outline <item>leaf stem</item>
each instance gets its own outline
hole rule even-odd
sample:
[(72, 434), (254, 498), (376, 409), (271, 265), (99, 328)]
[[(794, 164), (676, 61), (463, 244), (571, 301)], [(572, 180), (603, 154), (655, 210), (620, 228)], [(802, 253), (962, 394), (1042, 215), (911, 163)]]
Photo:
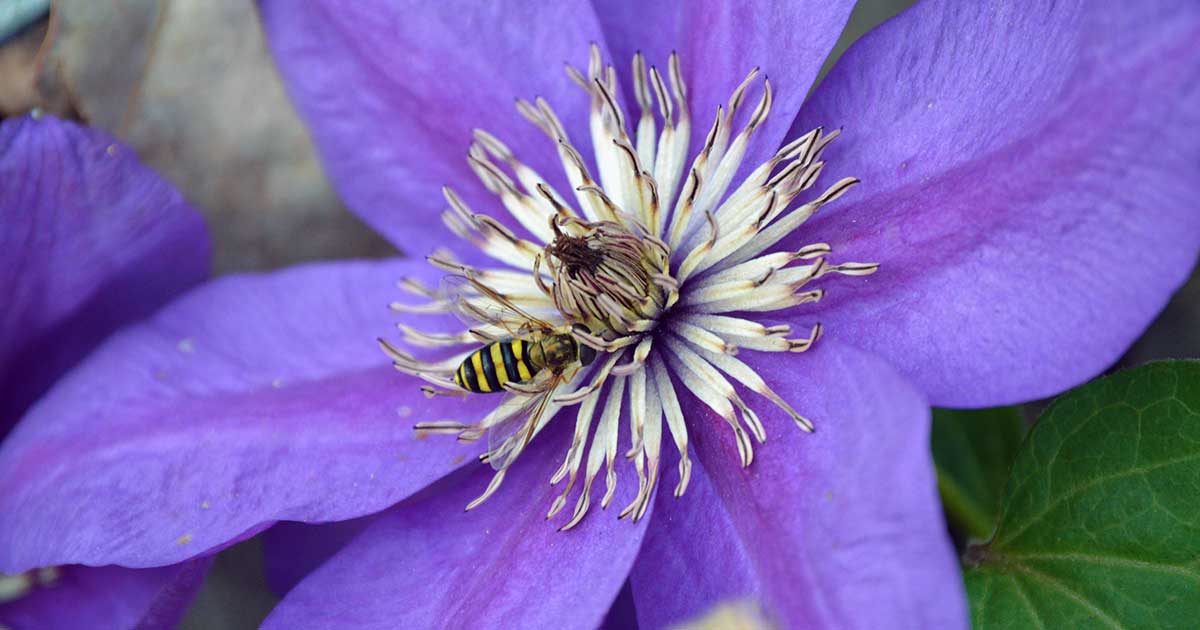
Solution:
[(937, 475), (937, 487), (942, 500), (944, 510), (952, 523), (963, 530), (969, 539), (987, 540), (994, 528), (994, 524), (984, 510), (975, 502), (969, 499), (961, 487), (953, 481), (952, 477), (944, 472), (940, 466), (935, 466)]

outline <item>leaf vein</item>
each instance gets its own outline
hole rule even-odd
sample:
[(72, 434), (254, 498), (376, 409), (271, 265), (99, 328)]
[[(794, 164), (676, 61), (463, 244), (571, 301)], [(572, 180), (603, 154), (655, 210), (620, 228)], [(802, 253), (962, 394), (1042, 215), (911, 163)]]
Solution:
[(1049, 575), (1041, 572), (1021, 563), (1010, 563), (1010, 567), (1026, 575), (1032, 580), (1040, 582), (1061, 592), (1067, 597), (1085, 609), (1097, 619), (1112, 628), (1119, 630), (1125, 630), (1125, 626), (1079, 592)]
[(1040, 630), (1044, 630), (1046, 627), (1033, 603), (1029, 598), (1021, 581), (1017, 579), (1012, 580), (1016, 592), (1019, 598), (1028, 610), (1036, 627)]
[(1132, 468), (1114, 474), (1097, 477), (1086, 483), (1076, 487), (1069, 492), (1058, 497), (1049, 503), (1040, 511), (1031, 517), (1016, 531), (999, 539), (999, 544), (1003, 545), (1014, 540), (1063, 503), (1097, 486), (1107, 482), (1127, 477), (1144, 474), (1165, 467), (1200, 459), (1200, 453), (1193, 453), (1186, 456), (1161, 461), (1154, 464)]
[(1083, 553), (1071, 552), (1069, 553), (1033, 553), (1005, 554), (1006, 558), (1023, 561), (1074, 561), (1114, 567), (1150, 570), (1164, 572), (1200, 582), (1200, 571), (1191, 570), (1185, 565), (1181, 565), (1115, 556), (1105, 556)]

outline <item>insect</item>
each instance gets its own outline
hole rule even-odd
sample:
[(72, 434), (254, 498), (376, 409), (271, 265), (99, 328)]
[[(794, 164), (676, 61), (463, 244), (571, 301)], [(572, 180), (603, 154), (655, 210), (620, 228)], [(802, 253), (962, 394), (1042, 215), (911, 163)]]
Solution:
[(463, 359), (453, 376), (454, 383), (468, 392), (485, 394), (506, 393), (505, 397), (491, 414), (481, 422), (479, 428), (487, 431), (489, 447), (486, 459), (497, 471), (506, 468), (527, 445), (543, 420), (553, 416), (561, 405), (553, 402), (554, 397), (573, 377), (577, 371), (592, 364), (596, 357), (596, 350), (578, 340), (576, 334), (592, 334), (586, 326), (576, 323), (557, 327), (515, 305), (511, 300), (480, 283), (462, 276), (447, 276), (442, 285), (443, 294), (450, 300), (455, 312), (481, 336), (488, 338), (503, 330), (502, 336), (473, 351)]
[[(526, 337), (495, 341), (476, 350), (463, 360), (454, 376), (455, 383), (468, 391), (475, 393), (496, 393), (505, 391), (504, 386), (510, 383), (528, 383), (544, 369), (554, 373), (562, 373), (575, 365), (588, 366), (595, 360), (596, 352), (593, 348), (579, 343), (571, 333), (546, 332), (545, 328)], [(576, 325), (583, 333), (591, 333), (585, 326)]]

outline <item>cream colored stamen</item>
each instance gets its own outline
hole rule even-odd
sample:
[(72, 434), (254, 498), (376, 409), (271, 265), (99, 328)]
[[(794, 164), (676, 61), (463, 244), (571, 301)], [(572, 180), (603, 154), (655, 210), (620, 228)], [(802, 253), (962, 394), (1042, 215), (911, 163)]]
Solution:
[(573, 528), (590, 511), (592, 486), (604, 467), (606, 487), (599, 504), (606, 509), (614, 497), (619, 436), (627, 429), (629, 446), (623, 453), (639, 479), (636, 491), (619, 516), (636, 521), (648, 513), (660, 476), (664, 423), (679, 461), (674, 496), (684, 495), (691, 475), (688, 426), (676, 386), (682, 384), (701, 405), (726, 421), (745, 467), (753, 464), (754, 442), (765, 443), (766, 432), (757, 412), (739, 393), (739, 386), (778, 407), (806, 432), (815, 427), (743, 360), (745, 352), (805, 352), (821, 337), (820, 323), (799, 334), (788, 324), (765, 325), (750, 316), (820, 301), (825, 290), (812, 287), (828, 275), (863, 276), (877, 271), (875, 263), (831, 262), (832, 246), (818, 242), (792, 251), (769, 251), (814, 214), (852, 189), (859, 181), (847, 176), (813, 195), (815, 185), (828, 166), (822, 154), (841, 131), (818, 128), (786, 144), (738, 184), (733, 180), (775, 100), (770, 82), (752, 69), (723, 106), (718, 107), (684, 176), (691, 139), (691, 113), (678, 55), (670, 55), (666, 77), (639, 54), (632, 60), (634, 109), (624, 109), (615, 72), (593, 45), (586, 73), (568, 66), (567, 75), (582, 88), (590, 105), (589, 128), (595, 159), (588, 163), (547, 101), (518, 100), (517, 111), (553, 142), (572, 191), (563, 196), (495, 134), (475, 129), (467, 162), (512, 221), (502, 221), (470, 209), (452, 189), (444, 189), (446, 226), (496, 262), (495, 268), (465, 265), (443, 251), (428, 259), (451, 276), (440, 290), (406, 279), (399, 286), (425, 302), (397, 301), (391, 308), (409, 315), (459, 313), (468, 330), (426, 333), (404, 322), (398, 326), (406, 344), (429, 349), (457, 348), (458, 354), (436, 360), (419, 359), (383, 340), (381, 345), (398, 370), (427, 380), (430, 393), (463, 393), (453, 382), (458, 365), (482, 343), (568, 331), (578, 345), (603, 353), (593, 364), (537, 374), (529, 382), (503, 384), (508, 393), (479, 421), (429, 418), (417, 424), (418, 430), (454, 434), (468, 443), (489, 436), (489, 449), (480, 459), (497, 469), (484, 493), (467, 507), (474, 509), (499, 489), (509, 468), (561, 407), (575, 406), (575, 425), (565, 455), (550, 482), (564, 485), (548, 509), (547, 519), (558, 516), (576, 492), (575, 508), (561, 529)]

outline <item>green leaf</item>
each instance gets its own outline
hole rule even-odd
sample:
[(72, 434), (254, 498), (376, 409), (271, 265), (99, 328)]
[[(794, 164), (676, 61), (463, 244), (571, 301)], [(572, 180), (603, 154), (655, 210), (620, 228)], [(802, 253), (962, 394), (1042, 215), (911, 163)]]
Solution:
[(1062, 396), (1045, 413), (1022, 446), (1015, 461), (998, 526), (992, 542), (968, 550), (965, 577), (975, 628), (1195, 628), (1200, 621), (1200, 361), (1157, 362), (1098, 380)]
[(1025, 430), (1023, 417), (1019, 406), (977, 410), (933, 409), (932, 447), (938, 478), (938, 487), (946, 510), (954, 524), (972, 538), (985, 539), (991, 534), (999, 514), (1003, 490), (1013, 461)]

